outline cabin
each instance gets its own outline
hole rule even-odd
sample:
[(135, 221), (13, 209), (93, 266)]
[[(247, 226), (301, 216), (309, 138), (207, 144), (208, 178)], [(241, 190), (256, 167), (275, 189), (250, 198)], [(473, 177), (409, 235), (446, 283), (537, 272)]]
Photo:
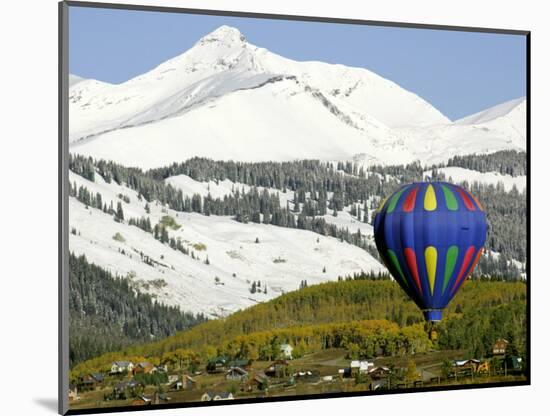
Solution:
[(133, 369), (133, 373), (136, 374), (142, 373), (143, 374), (149, 374), (155, 372), (155, 368), (151, 363), (147, 362), (138, 362)]
[(201, 397), (201, 401), (210, 401), (229, 400), (233, 400), (234, 398), (232, 393), (228, 392), (219, 393), (213, 392), (205, 392)]
[(289, 344), (284, 343), (286, 344), (280, 344), (279, 350), (282, 357), (286, 359), (290, 359), (294, 358), (292, 356), (293, 347)]
[(116, 361), (112, 363), (111, 368), (110, 374), (122, 374), (130, 372), (132, 372), (134, 368), (134, 364), (130, 362), (126, 361)]
[(474, 367), (475, 369), (480, 362), (479, 360), (475, 359), (468, 359), (464, 360), (456, 360), (453, 362), (453, 366), (457, 368)]
[(158, 366), (154, 366), (153, 372), (166, 373), (168, 372), (168, 368), (167, 365), (160, 365)]
[(368, 372), (369, 376), (373, 379), (377, 379), (378, 380), (387, 377), (391, 372), (389, 368), (384, 366), (377, 366), (379, 367), (374, 367), (369, 370)]
[(264, 390), (268, 387), (269, 381), (268, 376), (262, 371), (253, 374), (251, 378), (249, 378), (244, 389), (247, 391), (260, 390)]
[(192, 390), (196, 388), (197, 384), (196, 380), (191, 377), (188, 375), (184, 375), (182, 378), (182, 385), (183, 389), (188, 390)]
[(250, 370), (252, 364), (252, 360), (248, 359), (244, 358), (246, 359), (236, 359), (226, 362), (226, 367), (228, 368), (235, 367), (239, 367), (248, 371)]
[(79, 389), (83, 391), (95, 390), (99, 386), (103, 383), (104, 378), (103, 374), (99, 373), (91, 373), (84, 376), (80, 377), (77, 384)]
[(127, 398), (126, 395), (127, 390), (132, 391), (141, 384), (139, 383), (134, 380), (130, 380), (128, 381), (124, 381), (117, 384), (115, 386), (113, 390), (113, 395), (115, 399), (121, 399), (123, 400)]
[(468, 359), (464, 360), (457, 360), (453, 361), (453, 366), (455, 374), (459, 374), (466, 375), (473, 373), (471, 372), (476, 372), (477, 368), (480, 363), (480, 361), (475, 359)]
[(494, 344), (492, 350), (493, 355), (496, 356), (501, 355), (505, 355), (508, 347), (509, 342), (507, 340), (500, 338), (502, 339), (497, 339)]
[(269, 377), (283, 377), (287, 375), (288, 370), (288, 362), (285, 360), (277, 360), (274, 362), (264, 370), (264, 373)]
[(239, 367), (232, 367), (226, 372), (225, 379), (229, 381), (244, 381), (248, 379), (248, 372), (245, 370)]
[(226, 371), (227, 367), (227, 361), (225, 357), (219, 356), (208, 361), (206, 368), (207, 372), (210, 373), (220, 373)]
[(193, 390), (197, 384), (196, 380), (191, 377), (187, 375), (183, 375), (181, 378), (177, 375), (169, 375), (168, 381), (169, 389), (174, 391), (185, 390)]
[(169, 389), (175, 391), (183, 390), (183, 382), (180, 380), (176, 380), (170, 383), (169, 384)]

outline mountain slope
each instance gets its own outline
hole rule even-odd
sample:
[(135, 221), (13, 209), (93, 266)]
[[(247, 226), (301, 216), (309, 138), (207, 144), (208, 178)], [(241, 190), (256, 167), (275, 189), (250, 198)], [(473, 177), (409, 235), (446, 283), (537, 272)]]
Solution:
[[(245, 224), (234, 221), (231, 217), (178, 212), (153, 202), (149, 203), (149, 214), (136, 191), (114, 182), (108, 183), (97, 173), (93, 182), (70, 171), (70, 182), (78, 188), (84, 187), (95, 196), (98, 192), (105, 206), (121, 204), (125, 222), (115, 222), (111, 214), (84, 204), (75, 197), (70, 197), (70, 249), (77, 255), (84, 254), (89, 262), (95, 264), (112, 273), (127, 277), (137, 289), (168, 305), (178, 306), (185, 311), (202, 312), (211, 317), (224, 316), (231, 312), (272, 298), (299, 287), (302, 279), (314, 284), (362, 271), (382, 271), (383, 267), (365, 250), (331, 237), (322, 236), (309, 231), (252, 223)], [(150, 233), (128, 223), (130, 218), (149, 217), (152, 225), (158, 224), (166, 216), (171, 216), (178, 225), (168, 229), (169, 237), (178, 238), (193, 255), (185, 255), (158, 240)], [(254, 294), (250, 292), (253, 282), (259, 282), (258, 289)], [(241, 189), (241, 184), (235, 184), (235, 189)]]
[[(526, 100), (524, 96), (523, 97), (508, 101), (474, 114), (455, 121), (454, 124), (467, 125), (480, 124), (484, 124), (500, 118), (507, 117), (513, 119), (510, 121), (515, 121), (515, 114), (525, 114)], [(525, 117), (521, 117), (518, 121), (522, 120), (525, 121)]]

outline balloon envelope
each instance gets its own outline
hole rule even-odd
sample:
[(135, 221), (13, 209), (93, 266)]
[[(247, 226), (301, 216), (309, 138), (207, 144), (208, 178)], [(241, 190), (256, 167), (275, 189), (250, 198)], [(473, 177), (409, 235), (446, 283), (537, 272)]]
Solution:
[(389, 271), (398, 283), (423, 311), (426, 319), (431, 322), (441, 320), (443, 310), (454, 296), (462, 284), (471, 273), (481, 256), (486, 237), (487, 225), (486, 214), (476, 198), (459, 186), (442, 182), (420, 182), (403, 186), (382, 202), (374, 219), (374, 232), (376, 244), (381, 257)]

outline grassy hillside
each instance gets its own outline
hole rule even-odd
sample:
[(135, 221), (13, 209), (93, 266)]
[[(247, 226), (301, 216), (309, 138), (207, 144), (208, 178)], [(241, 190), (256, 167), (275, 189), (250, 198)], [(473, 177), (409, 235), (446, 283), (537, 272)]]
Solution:
[[(73, 374), (103, 369), (116, 359), (147, 359), (154, 362), (171, 361), (176, 356), (203, 362), (214, 355), (222, 353), (235, 357), (271, 359), (275, 347), (282, 342), (290, 342), (297, 347), (297, 354), (335, 347), (347, 348), (350, 357), (368, 357), (374, 354), (394, 355), (425, 351), (433, 346), (425, 333), (422, 313), (402, 292), (396, 283), (389, 281), (349, 280), (320, 284), (286, 294), (273, 300), (238, 312), (224, 319), (207, 322), (158, 341), (128, 348), (116, 353), (109, 353), (75, 366)], [(445, 319), (440, 325), (439, 347), (468, 350), (481, 356), (487, 351), (497, 337), (508, 337), (520, 353), (524, 347), (522, 341), (525, 337), (525, 284), (520, 282), (468, 281), (446, 310)]]

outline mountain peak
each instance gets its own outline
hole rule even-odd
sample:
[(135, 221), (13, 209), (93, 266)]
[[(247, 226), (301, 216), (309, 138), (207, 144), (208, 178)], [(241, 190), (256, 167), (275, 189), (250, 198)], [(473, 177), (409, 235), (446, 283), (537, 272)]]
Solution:
[(202, 45), (214, 43), (221, 43), (227, 45), (242, 43), (246, 42), (246, 39), (242, 33), (237, 29), (226, 25), (223, 25), (218, 28), (210, 33), (201, 38), (198, 42), (198, 44)]

